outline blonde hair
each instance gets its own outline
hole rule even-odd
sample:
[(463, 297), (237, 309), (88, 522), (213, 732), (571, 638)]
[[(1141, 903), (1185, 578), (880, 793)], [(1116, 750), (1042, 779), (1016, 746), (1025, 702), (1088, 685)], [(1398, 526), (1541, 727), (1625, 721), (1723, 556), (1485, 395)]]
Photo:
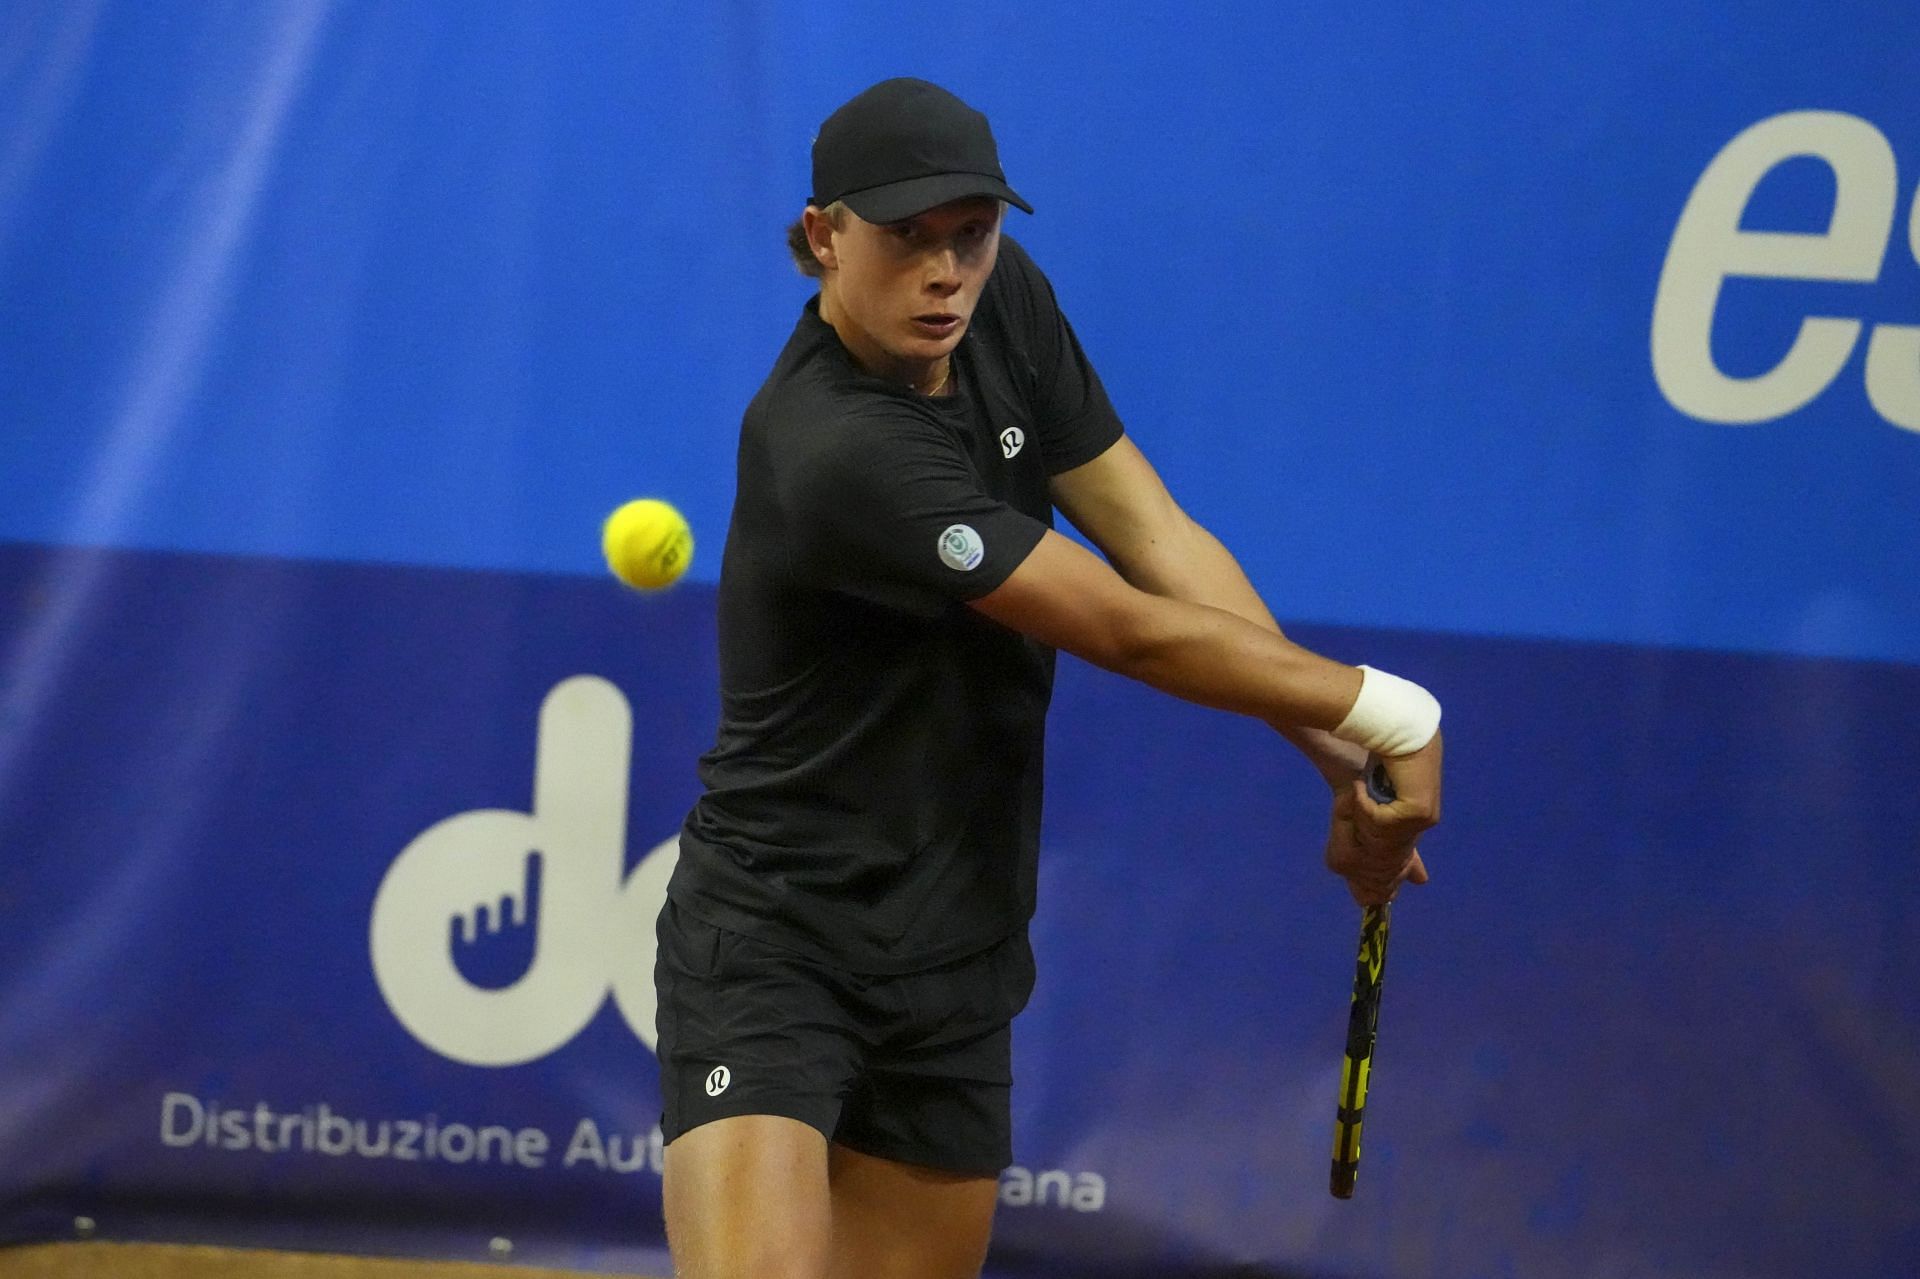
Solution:
[[(824, 275), (824, 269), (814, 253), (807, 235), (804, 217), (793, 222), (787, 229), (787, 244), (796, 269), (804, 276), (817, 279)], [(835, 230), (843, 229), (847, 216), (852, 212), (844, 202), (834, 201), (819, 212)]]

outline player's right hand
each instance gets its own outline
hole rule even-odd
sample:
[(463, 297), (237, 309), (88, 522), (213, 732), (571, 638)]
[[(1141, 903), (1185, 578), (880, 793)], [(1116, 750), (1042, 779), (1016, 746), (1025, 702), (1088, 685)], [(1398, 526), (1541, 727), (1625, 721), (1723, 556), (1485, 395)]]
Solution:
[(1363, 778), (1336, 792), (1326, 856), (1327, 867), (1347, 880), (1351, 894), (1364, 906), (1390, 901), (1402, 882), (1425, 883), (1429, 877), (1417, 850), (1417, 839), (1439, 821), (1443, 746), (1438, 732), (1424, 748), (1409, 755), (1382, 759), (1397, 796), (1390, 803), (1378, 803), (1368, 794)]
[(1357, 804), (1355, 819), (1362, 839), (1370, 843), (1405, 844), (1410, 846), (1415, 838), (1438, 823), (1441, 813), (1443, 738), (1437, 730), (1431, 740), (1418, 751), (1406, 755), (1377, 758), (1387, 773), (1395, 798), (1388, 803), (1377, 803), (1367, 791), (1364, 780), (1353, 783)]

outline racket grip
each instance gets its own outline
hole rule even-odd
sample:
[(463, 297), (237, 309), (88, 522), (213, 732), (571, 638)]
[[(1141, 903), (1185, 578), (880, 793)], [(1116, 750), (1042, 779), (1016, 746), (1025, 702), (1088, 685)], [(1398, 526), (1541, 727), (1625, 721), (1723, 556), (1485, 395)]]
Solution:
[(1336, 1161), (1332, 1167), (1330, 1182), (1330, 1190), (1333, 1197), (1345, 1200), (1353, 1197), (1357, 1176), (1357, 1162), (1344, 1162)]
[(1397, 792), (1381, 760), (1369, 752), (1364, 767), (1364, 778), (1369, 797), (1377, 804), (1389, 804), (1397, 798)]

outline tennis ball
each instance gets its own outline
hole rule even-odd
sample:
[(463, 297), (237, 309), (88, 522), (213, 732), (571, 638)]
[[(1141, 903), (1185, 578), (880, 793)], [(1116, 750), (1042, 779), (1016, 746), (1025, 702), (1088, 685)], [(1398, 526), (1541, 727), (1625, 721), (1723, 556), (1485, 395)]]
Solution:
[(651, 498), (631, 500), (618, 508), (606, 519), (602, 533), (602, 550), (611, 572), (628, 586), (641, 591), (658, 591), (673, 585), (690, 566), (694, 545), (690, 528), (681, 513), (668, 502)]

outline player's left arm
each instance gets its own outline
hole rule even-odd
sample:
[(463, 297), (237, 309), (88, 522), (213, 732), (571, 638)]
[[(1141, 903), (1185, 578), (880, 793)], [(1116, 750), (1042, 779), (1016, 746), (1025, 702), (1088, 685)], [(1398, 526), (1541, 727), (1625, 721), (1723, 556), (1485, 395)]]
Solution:
[[(1124, 435), (1095, 459), (1054, 476), (1050, 485), (1053, 504), (1094, 544), (1125, 582), (1144, 592), (1222, 609), (1279, 634), (1283, 632), (1230, 551), (1178, 505), (1144, 454)], [(1350, 786), (1363, 767), (1366, 751), (1320, 730), (1302, 728), (1282, 731), (1337, 791)]]

